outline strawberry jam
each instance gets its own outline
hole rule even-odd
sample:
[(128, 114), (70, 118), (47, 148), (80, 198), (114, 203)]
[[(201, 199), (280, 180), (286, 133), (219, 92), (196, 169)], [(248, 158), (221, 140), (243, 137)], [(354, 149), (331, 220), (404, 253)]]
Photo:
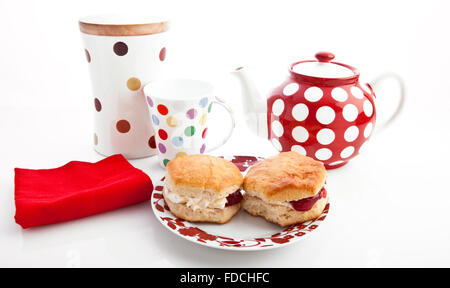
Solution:
[(322, 188), (318, 194), (312, 197), (302, 199), (290, 202), (294, 210), (303, 212), (309, 210), (313, 207), (316, 202), (322, 198), (326, 198), (327, 196), (327, 192), (325, 188)]
[(240, 203), (242, 201), (243, 197), (241, 192), (240, 189), (235, 192), (227, 196), (229, 197), (225, 198), (227, 199), (227, 203), (226, 203), (225, 207), (227, 207)]

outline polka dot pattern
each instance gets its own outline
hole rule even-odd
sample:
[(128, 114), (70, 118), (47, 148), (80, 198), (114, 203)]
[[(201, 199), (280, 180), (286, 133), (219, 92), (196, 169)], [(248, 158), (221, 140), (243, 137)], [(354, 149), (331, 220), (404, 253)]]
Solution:
[(172, 139), (172, 143), (174, 146), (179, 147), (183, 146), (184, 141), (182, 137), (180, 136), (176, 137), (173, 137)]
[(159, 118), (155, 115), (150, 116), (152, 117), (152, 120), (155, 125), (158, 126), (160, 123)]
[(347, 128), (344, 134), (344, 139), (348, 142), (352, 142), (356, 140), (359, 134), (359, 129), (355, 126), (349, 126), (351, 127)]
[(165, 130), (161, 129), (159, 131), (158, 129), (158, 134), (161, 140), (167, 140), (168, 136), (167, 132)]
[(173, 116), (169, 116), (166, 121), (168, 126), (171, 127), (176, 127), (178, 124), (178, 120)]
[(203, 114), (201, 118), (200, 119), (199, 124), (203, 126), (205, 125), (207, 118), (207, 114)]
[(204, 153), (206, 149), (206, 145), (204, 143), (201, 147), (200, 152), (202, 155)]
[(284, 106), (284, 101), (282, 99), (278, 99), (273, 103), (272, 110), (275, 116), (279, 116), (283, 113), (285, 105)]
[(208, 128), (205, 128), (202, 133), (202, 138), (205, 139), (207, 135)]
[(85, 53), (86, 59), (88, 63), (91, 63), (91, 57), (89, 51), (86, 49), (85, 48)]
[(148, 142), (149, 147), (152, 149), (156, 149), (156, 143), (155, 136), (151, 136)]
[(322, 124), (327, 125), (333, 122), (335, 118), (335, 112), (331, 107), (327, 106), (323, 106), (319, 108), (316, 113), (316, 118), (318, 122)]
[(166, 58), (166, 48), (164, 47), (160, 50), (159, 57), (160, 61), (164, 61)]
[(113, 49), (114, 53), (118, 56), (125, 56), (128, 52), (128, 45), (123, 42), (116, 42), (113, 47)]
[(344, 107), (343, 112), (343, 116), (346, 121), (350, 122), (354, 122), (358, 116), (358, 110), (356, 106), (352, 104), (348, 104)]
[(305, 99), (309, 101), (310, 102), (316, 102), (320, 100), (323, 96), (323, 91), (321, 88), (317, 87), (311, 87), (307, 89), (304, 94)]
[(348, 96), (347, 92), (342, 88), (338, 87), (332, 90), (332, 98), (337, 101), (340, 102), (345, 102), (347, 100)]
[(95, 108), (97, 112), (100, 112), (102, 109), (102, 105), (99, 99), (97, 98), (95, 98), (94, 101)]
[(119, 120), (116, 124), (116, 128), (118, 132), (123, 133), (128, 133), (130, 131), (131, 127), (130, 123), (126, 120)]
[(132, 91), (136, 91), (140, 89), (141, 85), (141, 81), (137, 78), (133, 77), (128, 79), (127, 84), (128, 89)]
[(157, 106), (157, 109), (160, 114), (164, 116), (168, 114), (169, 112), (168, 108), (164, 105), (161, 104)]
[(283, 94), (286, 96), (290, 96), (296, 93), (299, 89), (299, 85), (296, 83), (291, 83), (287, 85), (286, 85), (283, 90)]
[(363, 106), (363, 110), (365, 114), (367, 117), (371, 117), (373, 113), (373, 106), (371, 102), (369, 100), (365, 100)]
[(184, 134), (189, 137), (190, 137), (194, 135), (196, 131), (195, 126), (190, 126), (186, 128), (184, 132)]
[(195, 109), (189, 109), (186, 114), (187, 118), (191, 119), (195, 119), (195, 118), (197, 115), (197, 110)]
[(278, 137), (281, 137), (283, 135), (284, 131), (284, 129), (282, 125), (279, 121), (276, 120), (272, 122), (272, 130), (274, 134)]
[[(270, 127), (270, 135), (272, 143), (278, 151), (294, 151), (314, 158), (324, 163), (327, 168), (336, 168), (342, 166), (351, 158), (355, 156), (364, 142), (370, 137), (373, 127), (373, 118), (375, 114), (375, 108), (369, 97), (371, 93), (361, 86), (350, 84), (336, 87), (305, 84), (296, 85), (295, 83), (288, 83), (281, 86), (275, 90), (269, 99)], [(289, 99), (283, 96), (290, 96)]]
[(295, 105), (292, 110), (292, 115), (295, 120), (299, 121), (303, 121), (307, 118), (309, 114), (309, 110), (307, 106), (305, 104), (301, 103)]
[(301, 126), (296, 126), (292, 131), (292, 137), (293, 137), (295, 141), (302, 143), (307, 141), (309, 137), (309, 135), (308, 130)]
[(159, 151), (163, 154), (166, 153), (167, 150), (164, 144), (160, 143), (159, 142), (158, 147)]
[(153, 105), (153, 102), (151, 98), (147, 96), (146, 98), (147, 100), (148, 105), (151, 107), (153, 107), (154, 103)]
[(98, 137), (96, 133), (94, 133), (94, 145), (98, 145)]
[(316, 137), (318, 142), (323, 145), (328, 145), (332, 143), (335, 139), (335, 134), (332, 129), (325, 128), (323, 129), (322, 129), (318, 132)]

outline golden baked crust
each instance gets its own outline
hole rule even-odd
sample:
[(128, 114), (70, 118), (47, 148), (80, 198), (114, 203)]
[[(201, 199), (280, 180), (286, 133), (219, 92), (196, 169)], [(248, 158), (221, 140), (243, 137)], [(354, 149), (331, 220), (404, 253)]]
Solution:
[(291, 201), (311, 197), (317, 194), (324, 185), (327, 174), (325, 167), (322, 163), (311, 158), (292, 151), (293, 152), (283, 152), (276, 156), (260, 162), (251, 167), (244, 180), (244, 190), (251, 195), (255, 195), (266, 201), (273, 202), (280, 202)]
[(241, 203), (242, 208), (246, 211), (253, 216), (260, 216), (268, 221), (278, 225), (283, 226), (282, 227), (305, 222), (310, 220), (315, 219), (320, 216), (326, 206), (328, 202), (328, 197), (319, 199), (310, 210), (306, 211), (297, 211), (289, 207), (284, 206), (280, 205), (276, 205), (266, 202), (261, 199), (257, 197), (245, 195), (244, 199)]
[(237, 166), (230, 162), (221, 158), (205, 155), (186, 155), (184, 156), (178, 157), (170, 161), (167, 166), (167, 172), (170, 176), (170, 178), (175, 186), (194, 187), (201, 188), (204, 190), (212, 190), (218, 192), (218, 193), (230, 186), (236, 185), (241, 186), (243, 182), (243, 177)]

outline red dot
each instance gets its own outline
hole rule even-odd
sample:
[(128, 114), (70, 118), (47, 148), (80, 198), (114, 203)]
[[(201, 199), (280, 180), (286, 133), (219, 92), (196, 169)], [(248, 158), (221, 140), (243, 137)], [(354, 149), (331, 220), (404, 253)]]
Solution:
[(206, 127), (202, 133), (202, 137), (203, 139), (206, 138), (207, 134), (208, 127), (207, 129)]
[(158, 105), (157, 108), (158, 112), (162, 115), (167, 115), (168, 113), (168, 108), (166, 106), (162, 105)]
[(156, 145), (155, 136), (151, 136), (151, 138), (150, 138), (148, 143), (150, 147), (150, 148), (155, 149), (156, 149)]
[(168, 136), (167, 132), (161, 129), (158, 131), (159, 137), (163, 140), (167, 140)]
[(166, 56), (166, 48), (164, 47), (160, 50), (159, 57), (160, 61), (164, 61)]

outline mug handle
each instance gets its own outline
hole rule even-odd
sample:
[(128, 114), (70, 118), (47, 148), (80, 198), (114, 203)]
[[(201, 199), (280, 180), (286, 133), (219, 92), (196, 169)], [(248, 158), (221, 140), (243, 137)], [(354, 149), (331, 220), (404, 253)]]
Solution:
[(209, 152), (218, 148), (225, 144), (230, 138), (235, 127), (235, 121), (234, 114), (230, 106), (228, 105), (224, 102), (220, 100), (219, 101), (215, 100), (213, 100), (212, 103), (217, 104), (218, 104), (227, 110), (228, 114), (229, 112), (231, 122), (232, 124), (231, 128), (225, 138), (220, 142), (211, 148), (207, 148), (205, 152)]
[(399, 86), (400, 90), (399, 99), (400, 97), (397, 107), (394, 112), (389, 118), (378, 125), (377, 126), (376, 132), (379, 132), (385, 129), (400, 113), (404, 106), (405, 96), (405, 86), (404, 82), (401, 77), (397, 74), (393, 73), (386, 73), (379, 76), (368, 84), (368, 85), (375, 93), (375, 94), (377, 98), (376, 90), (377, 92), (377, 87), (380, 87), (383, 82), (387, 79), (388, 79), (392, 78), (396, 80)]

